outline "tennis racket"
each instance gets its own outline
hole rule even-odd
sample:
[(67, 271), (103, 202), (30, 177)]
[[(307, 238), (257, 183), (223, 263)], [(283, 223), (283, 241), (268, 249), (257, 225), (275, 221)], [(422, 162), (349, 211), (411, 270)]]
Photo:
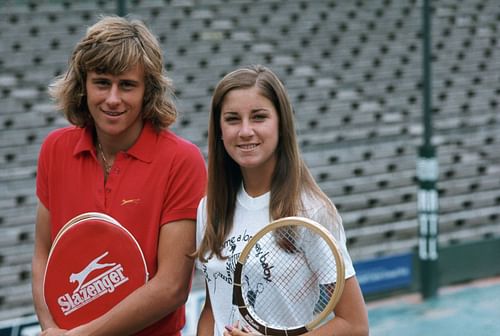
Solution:
[(263, 335), (300, 335), (320, 325), (334, 309), (342, 293), (345, 280), (344, 262), (337, 243), (329, 231), (314, 221), (300, 217), (286, 217), (272, 222), (254, 235), (243, 249), (235, 268), (233, 288), (233, 303), (238, 309), (244, 320), (252, 327)]
[(43, 289), (45, 302), (54, 320), (60, 328), (69, 329), (88, 322), (104, 314), (136, 289), (148, 282), (148, 272), (144, 256), (138, 243), (130, 232), (115, 219), (105, 214), (96, 212), (90, 212), (79, 215), (67, 222), (55, 237), (49, 255), (44, 277)]

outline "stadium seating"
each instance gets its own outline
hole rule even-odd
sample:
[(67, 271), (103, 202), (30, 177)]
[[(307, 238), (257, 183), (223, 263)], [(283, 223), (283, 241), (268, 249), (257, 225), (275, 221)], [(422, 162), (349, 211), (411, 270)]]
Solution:
[[(126, 7), (132, 16), (143, 19), (159, 38), (166, 55), (165, 66), (174, 83), (180, 116), (173, 129), (199, 146), (205, 154), (210, 96), (217, 81), (226, 73), (241, 65), (261, 63), (275, 70), (285, 82), (294, 105), (298, 136), (304, 157), (319, 184), (336, 204), (343, 217), (350, 250), (354, 261), (414, 250), (418, 244), (416, 159), (423, 132), (422, 115), (421, 1), (413, 0), (257, 0), (129, 0)], [(0, 6), (0, 320), (33, 313), (30, 286), (30, 265), (33, 242), (36, 201), (35, 192), (36, 163), (40, 144), (50, 130), (67, 124), (63, 117), (55, 111), (47, 94), (47, 86), (54, 77), (63, 73), (73, 46), (99, 14), (113, 14), (117, 2), (48, 0), (32, 1), (6, 0)], [(439, 162), (440, 230), (439, 244), (443, 246), (500, 236), (500, 111), (500, 49), (497, 35), (500, 28), (500, 8), (495, 0), (437, 0), (433, 2), (433, 115), (434, 137)]]

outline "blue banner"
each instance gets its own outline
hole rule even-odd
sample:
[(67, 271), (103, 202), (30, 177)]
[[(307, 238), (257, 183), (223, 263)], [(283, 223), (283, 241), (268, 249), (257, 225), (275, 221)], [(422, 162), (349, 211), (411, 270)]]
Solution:
[(354, 263), (357, 278), (360, 284), (363, 293), (368, 294), (393, 290), (411, 286), (412, 280), (413, 262), (413, 255), (410, 253), (406, 254), (391, 256)]

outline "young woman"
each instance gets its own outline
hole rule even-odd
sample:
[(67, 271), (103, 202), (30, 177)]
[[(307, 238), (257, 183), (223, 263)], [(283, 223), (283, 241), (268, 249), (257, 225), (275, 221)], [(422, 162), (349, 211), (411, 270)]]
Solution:
[[(67, 71), (52, 84), (51, 93), (72, 126), (56, 130), (47, 136), (41, 148), (38, 165), (37, 184), (38, 205), (33, 263), (33, 298), (43, 335), (179, 335), (185, 321), (183, 305), (188, 296), (194, 260), (189, 257), (195, 250), (195, 228), (196, 208), (205, 191), (206, 181), (206, 170), (203, 156), (197, 147), (172, 133), (167, 127), (175, 121), (177, 113), (170, 96), (171, 88), (170, 80), (164, 75), (162, 51), (156, 39), (142, 22), (116, 17), (105, 17), (89, 28), (84, 38), (76, 45)], [(43, 299), (43, 278), (49, 252), (54, 238), (65, 223), (76, 216), (88, 212), (102, 212), (115, 218), (134, 235), (144, 253), (150, 277), (150, 281), (135, 291), (104, 315), (88, 323), (67, 331), (60, 329), (53, 319)]]
[(332, 203), (315, 182), (300, 155), (295, 132), (292, 106), (283, 85), (273, 72), (262, 66), (252, 66), (236, 70), (226, 75), (218, 84), (213, 95), (209, 125), (208, 153), (208, 181), (207, 196), (199, 203), (197, 219), (197, 265), (205, 275), (206, 289), (206, 300), (198, 325), (198, 335), (244, 334), (240, 328), (236, 328), (240, 319), (232, 304), (232, 285), (234, 264), (247, 241), (260, 229), (274, 219), (289, 216), (304, 216), (319, 222), (329, 229), (340, 243), (346, 267), (346, 282), (344, 292), (335, 310), (336, 317), (311, 333), (315, 335), (368, 335), (368, 320), (364, 302), (346, 246), (346, 239), (341, 219)]

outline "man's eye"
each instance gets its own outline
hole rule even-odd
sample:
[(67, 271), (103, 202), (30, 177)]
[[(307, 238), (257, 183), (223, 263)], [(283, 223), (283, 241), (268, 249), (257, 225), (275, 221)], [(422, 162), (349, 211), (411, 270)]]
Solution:
[(127, 90), (129, 90), (135, 87), (134, 83), (126, 82), (124, 82), (121, 84), (122, 88), (123, 88)]
[(100, 87), (104, 87), (108, 85), (109, 84), (108, 81), (102, 80), (98, 80), (94, 81), (95, 85), (99, 86)]

